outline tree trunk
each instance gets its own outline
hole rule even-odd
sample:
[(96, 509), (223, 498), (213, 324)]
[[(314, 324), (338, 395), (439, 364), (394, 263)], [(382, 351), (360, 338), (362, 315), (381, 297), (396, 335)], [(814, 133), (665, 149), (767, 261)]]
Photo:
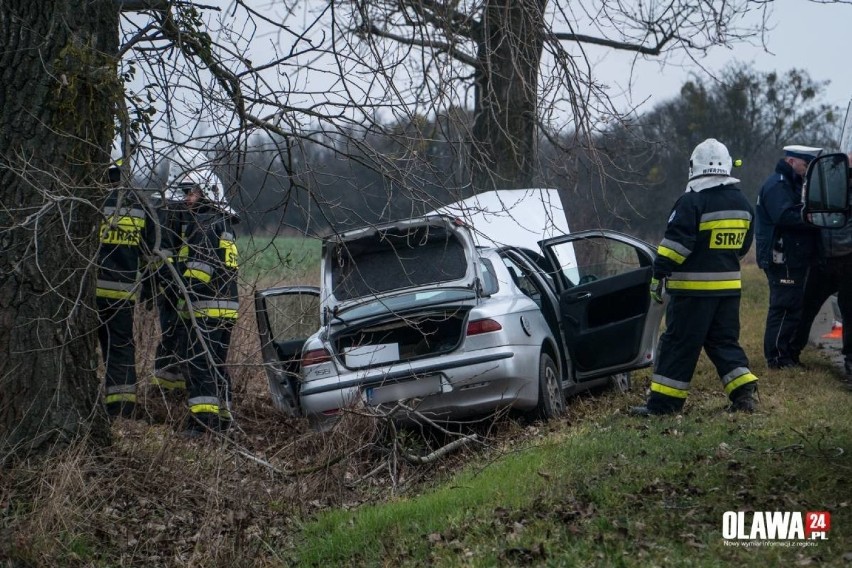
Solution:
[(536, 130), (537, 126), (538, 76), (543, 47), (543, 14), (548, 0), (488, 0), (483, 16), (478, 55), (480, 66), (476, 74), (476, 104), (471, 146), (473, 184), (477, 192), (486, 190), (530, 187), (534, 182), (537, 159)]
[(104, 194), (103, 181), (113, 134), (113, 114), (116, 104), (123, 104), (115, 57), (118, 44), (118, 7), (112, 0), (1, 0), (0, 5), (0, 129), (0, 464), (13, 457), (53, 454), (81, 438), (101, 445), (109, 442), (109, 426), (104, 412), (100, 411), (93, 260), (96, 254), (99, 207)]

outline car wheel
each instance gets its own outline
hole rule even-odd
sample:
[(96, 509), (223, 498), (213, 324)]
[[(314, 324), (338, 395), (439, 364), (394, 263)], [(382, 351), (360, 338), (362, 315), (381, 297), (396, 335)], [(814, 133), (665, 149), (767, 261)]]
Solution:
[(539, 378), (539, 393), (537, 406), (531, 414), (532, 419), (547, 420), (564, 416), (566, 409), (565, 398), (558, 369), (551, 356), (543, 352), (540, 357)]
[(631, 377), (629, 372), (615, 374), (610, 376), (609, 383), (612, 389), (620, 393), (626, 393), (630, 391), (632, 386)]

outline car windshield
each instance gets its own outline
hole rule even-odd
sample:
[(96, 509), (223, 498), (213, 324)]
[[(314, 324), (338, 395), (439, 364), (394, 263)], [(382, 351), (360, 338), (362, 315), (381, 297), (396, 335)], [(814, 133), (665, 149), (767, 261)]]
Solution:
[(374, 301), (368, 303), (355, 306), (347, 310), (343, 310), (335, 316), (336, 320), (346, 322), (370, 317), (387, 312), (396, 312), (415, 307), (421, 307), (452, 302), (472, 300), (476, 298), (475, 292), (467, 289), (451, 289), (434, 289), (402, 294), (395, 296), (378, 298)]

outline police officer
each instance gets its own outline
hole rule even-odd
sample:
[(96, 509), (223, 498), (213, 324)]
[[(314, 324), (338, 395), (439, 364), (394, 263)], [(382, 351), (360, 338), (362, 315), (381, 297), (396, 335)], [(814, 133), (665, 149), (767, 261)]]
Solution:
[(195, 170), (178, 182), (185, 192), (188, 216), (186, 237), (187, 255), (183, 276), (190, 300), (182, 313), (188, 330), (189, 408), (191, 414), (184, 433), (192, 438), (211, 430), (227, 430), (232, 424), (232, 393), (230, 376), (225, 366), (233, 327), (238, 317), (238, 255), (233, 226), (239, 219), (225, 201), (222, 184), (210, 170)]
[(136, 395), (135, 343), (133, 333), (135, 304), (141, 289), (140, 272), (145, 266), (152, 243), (150, 205), (146, 203), (145, 198), (132, 190), (119, 187), (121, 179), (121, 158), (116, 158), (108, 171), (108, 181), (113, 188), (106, 197), (102, 211), (103, 217), (99, 232), (98, 267), (96, 291), (96, 303), (100, 322), (98, 333), (105, 369), (105, 405), (109, 416), (133, 417), (135, 413)]
[(697, 145), (691, 156), (686, 192), (675, 203), (654, 262), (651, 289), (651, 300), (662, 303), (664, 289), (668, 291), (667, 328), (663, 334), (646, 404), (630, 409), (633, 415), (661, 415), (679, 412), (683, 407), (702, 347), (715, 366), (731, 403), (729, 411), (754, 411), (757, 378), (748, 368), (749, 362), (739, 343), (739, 310), (741, 289), (740, 260), (749, 250), (753, 235), (751, 205), (735, 185), (739, 180), (730, 176), (733, 163), (726, 146), (711, 137)]
[(764, 354), (769, 368), (776, 369), (798, 366), (798, 351), (792, 344), (801, 321), (805, 284), (812, 264), (818, 255), (819, 230), (806, 224), (802, 218), (802, 192), (803, 178), (809, 163), (822, 149), (813, 147), (793, 145), (784, 147), (785, 156), (777, 163), (774, 172), (763, 185), (758, 195), (756, 207), (756, 232), (757, 264), (765, 271), (769, 286), (769, 302), (764, 339)]

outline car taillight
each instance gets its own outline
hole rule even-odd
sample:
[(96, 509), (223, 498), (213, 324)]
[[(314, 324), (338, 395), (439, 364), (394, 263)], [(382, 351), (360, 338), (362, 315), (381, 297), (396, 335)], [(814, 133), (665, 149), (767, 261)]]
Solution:
[(468, 323), (466, 335), (469, 336), (498, 331), (502, 329), (502, 325), (493, 319), (480, 319)]
[(331, 361), (331, 357), (328, 351), (324, 349), (319, 349), (315, 350), (311, 350), (304, 353), (301, 362), (302, 367), (320, 364)]

